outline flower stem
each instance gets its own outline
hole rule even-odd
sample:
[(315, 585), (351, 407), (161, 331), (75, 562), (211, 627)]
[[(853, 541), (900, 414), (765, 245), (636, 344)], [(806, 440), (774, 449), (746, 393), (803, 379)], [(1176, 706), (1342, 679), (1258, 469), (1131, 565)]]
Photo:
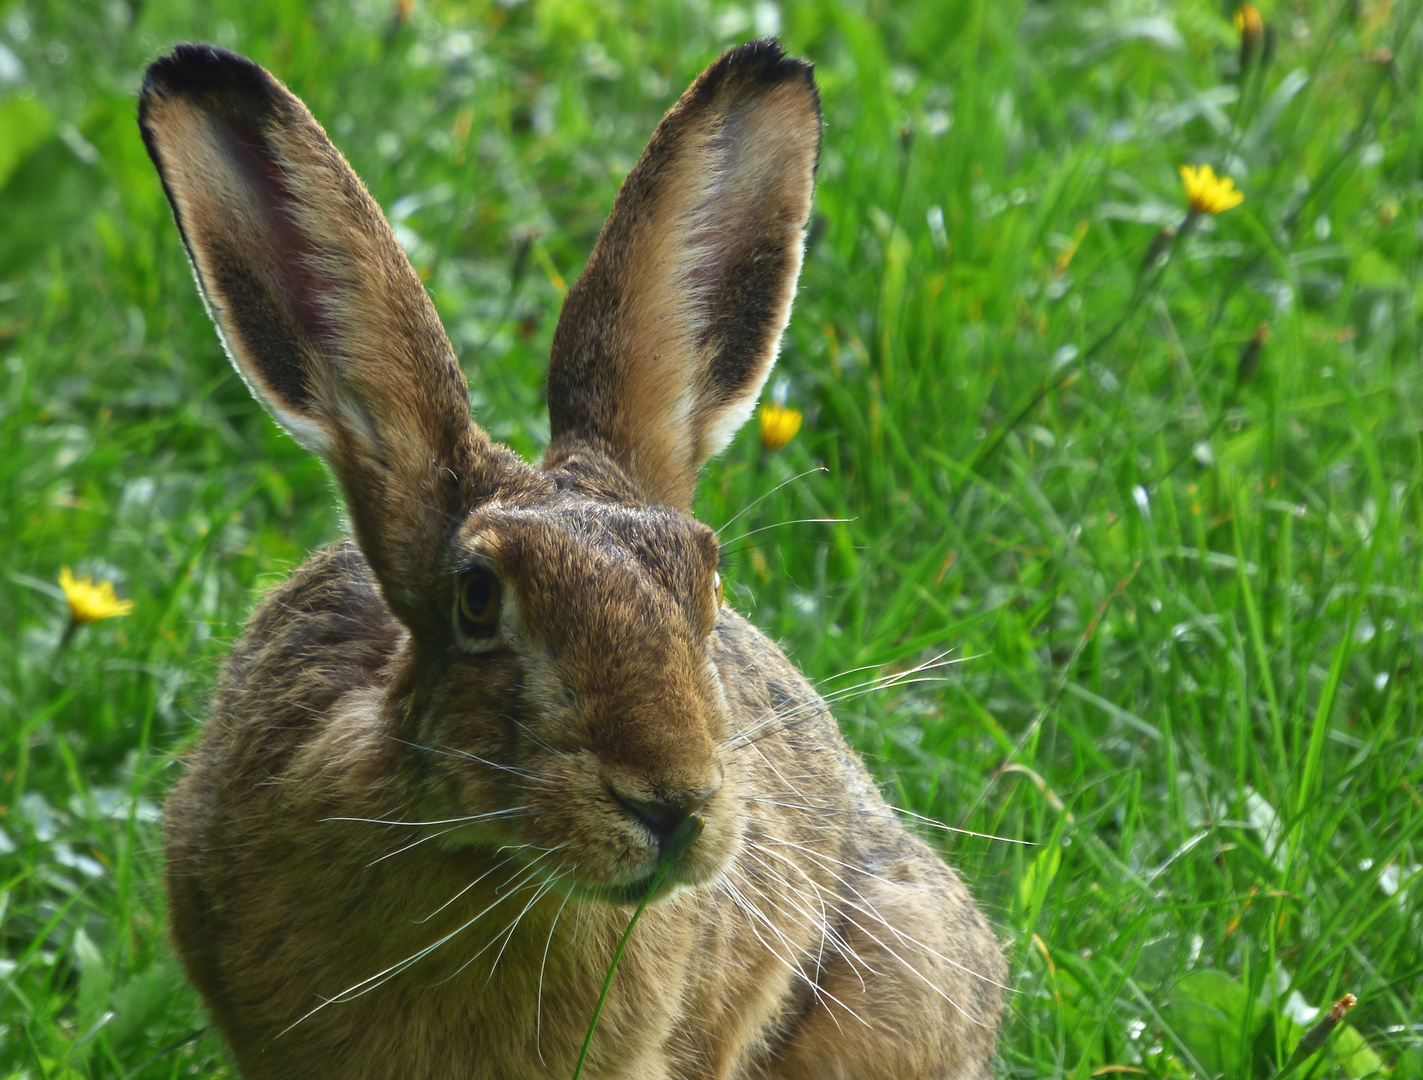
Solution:
[(701, 835), (706, 821), (700, 814), (693, 814), (683, 821), (674, 833), (652, 880), (632, 916), (618, 944), (603, 983), (571, 1080), (579, 1080), (614, 976), (634, 928), (647, 905), (669, 873)]

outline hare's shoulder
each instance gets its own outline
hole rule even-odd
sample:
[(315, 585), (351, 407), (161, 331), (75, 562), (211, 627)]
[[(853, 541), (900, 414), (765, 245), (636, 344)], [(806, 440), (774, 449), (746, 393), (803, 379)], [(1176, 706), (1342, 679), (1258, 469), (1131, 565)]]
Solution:
[(344, 540), (314, 555), (260, 601), (227, 663), (214, 700), (213, 721), (224, 728), (254, 726), (273, 732), (295, 732), (310, 728), (344, 696), (388, 682), (387, 667), (405, 633), (383, 600), (371, 569), (354, 543)]

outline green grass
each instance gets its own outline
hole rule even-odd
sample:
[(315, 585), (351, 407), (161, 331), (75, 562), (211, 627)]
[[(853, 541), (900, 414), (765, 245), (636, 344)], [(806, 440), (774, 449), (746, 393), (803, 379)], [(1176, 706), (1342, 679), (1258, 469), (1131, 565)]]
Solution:
[[(1014, 985), (1000, 1058), (1004, 1075), (1274, 1076), (1315, 1008), (1352, 991), (1361, 1001), (1312, 1075), (1423, 1077), (1423, 883), (1423, 749), (1419, 685), (1423, 624), (1423, 383), (1420, 379), (1423, 22), (1419, 0), (1263, 3), (1273, 56), (1242, 73), (1229, 3), (1212, 2), (959, 0), (630, 3), (421, 3), (407, 26), (380, 3), (0, 1), (0, 961), (0, 1078), (232, 1075), (165, 938), (158, 808), (201, 721), (215, 671), (260, 590), (342, 529), (326, 473), (262, 415), (220, 352), (133, 124), (141, 67), (171, 41), (204, 38), (248, 52), (303, 95), (399, 227), (469, 373), (480, 422), (528, 456), (546, 441), (542, 374), (562, 292), (581, 267), (618, 183), (677, 92), (723, 47), (771, 28), (816, 65), (828, 120), (811, 247), (777, 376), (807, 423), (788, 448), (764, 455), (750, 429), (704, 475), (697, 512), (717, 526), (774, 489), (726, 531), (728, 596), (818, 681), (867, 664), (893, 672), (953, 648), (947, 678), (841, 702), (837, 714), (896, 803), (979, 835), (933, 833), (1008, 942)], [(1184, 238), (1158, 276), (1141, 265), (1159, 228), (1184, 216), (1177, 165), (1205, 161), (1233, 174), (1247, 199)], [(53, 584), (63, 566), (114, 581), (134, 612), (63, 637), (67, 614)], [(1271, 335), (1254, 360), (1247, 344), (1263, 322)]]

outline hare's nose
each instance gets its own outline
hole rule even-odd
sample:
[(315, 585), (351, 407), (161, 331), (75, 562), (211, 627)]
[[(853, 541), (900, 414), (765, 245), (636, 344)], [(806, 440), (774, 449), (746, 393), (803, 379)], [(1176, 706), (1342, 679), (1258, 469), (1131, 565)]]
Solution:
[(668, 798), (647, 798), (636, 796), (612, 786), (611, 791), (616, 800), (623, 806), (631, 817), (648, 829), (656, 839), (660, 847), (665, 847), (680, 824), (690, 816), (702, 809), (720, 785), (696, 791), (678, 792)]

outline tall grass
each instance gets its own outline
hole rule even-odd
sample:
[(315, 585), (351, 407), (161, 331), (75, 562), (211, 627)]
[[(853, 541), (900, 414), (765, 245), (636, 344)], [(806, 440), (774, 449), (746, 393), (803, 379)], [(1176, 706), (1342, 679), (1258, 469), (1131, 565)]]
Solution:
[[(1266, 31), (1245, 60), (1230, 2), (1117, 0), (1080, 4), (978, 0), (419, 3), (405, 22), (385, 3), (0, 1), (0, 1077), (232, 1075), (165, 940), (158, 808), (201, 721), (214, 672), (259, 591), (342, 528), (327, 475), (262, 415), (220, 354), (132, 119), (141, 67), (173, 40), (207, 39), (253, 55), (304, 97), (381, 201), (434, 297), (469, 376), (480, 422), (530, 457), (547, 441), (541, 382), (554, 320), (617, 188), (660, 114), (701, 67), (731, 43), (771, 31), (816, 64), (828, 121), (810, 252), (776, 380), (806, 425), (785, 449), (765, 453), (751, 428), (705, 473), (697, 513), (726, 530), (728, 596), (818, 681), (867, 664), (892, 672), (949, 649), (961, 660), (938, 681), (845, 700), (839, 718), (895, 803), (970, 834), (926, 829), (968, 879), (1008, 943), (1014, 980), (1000, 1069), (1010, 1075), (1273, 1076), (1320, 1008), (1349, 991), (1361, 1001), (1310, 1068), (1315, 1075), (1423, 1077), (1423, 754), (1419, 710), (1423, 457), (1419, 338), (1423, 31), (1418, 0), (1262, 3)], [(1179, 164), (1232, 174), (1246, 201), (1178, 237), (1162, 265), (1160, 233), (1186, 216)], [(68, 612), (55, 584), (61, 567), (114, 582), (134, 612), (66, 634)]]

